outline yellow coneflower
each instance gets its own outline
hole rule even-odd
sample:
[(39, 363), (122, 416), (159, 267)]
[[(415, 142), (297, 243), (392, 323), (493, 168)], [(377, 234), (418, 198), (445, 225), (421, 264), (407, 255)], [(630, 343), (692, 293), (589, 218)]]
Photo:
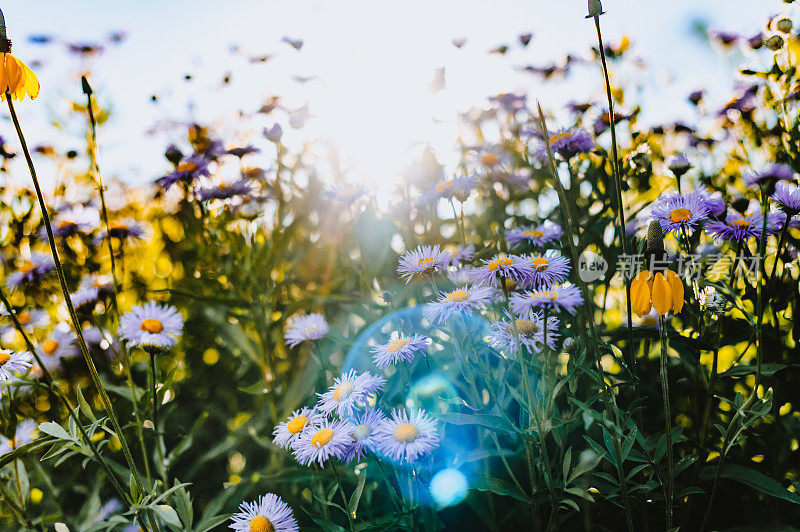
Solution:
[(0, 63), (0, 92), (0, 101), (4, 101), (7, 95), (19, 101), (23, 100), (26, 94), (32, 99), (37, 98), (39, 91), (39, 82), (32, 70), (20, 60), (9, 53), (2, 53), (2, 63)]
[(675, 272), (668, 270), (665, 275), (660, 272), (653, 274), (648, 271), (640, 272), (631, 284), (631, 304), (633, 310), (640, 318), (647, 314), (654, 308), (658, 314), (662, 316), (671, 311), (676, 314), (682, 310), (684, 299), (684, 287), (680, 278)]

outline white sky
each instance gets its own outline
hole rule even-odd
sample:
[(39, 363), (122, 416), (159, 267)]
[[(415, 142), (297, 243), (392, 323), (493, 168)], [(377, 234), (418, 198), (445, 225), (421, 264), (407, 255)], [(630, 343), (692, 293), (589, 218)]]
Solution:
[[(407, 0), (400, 2), (341, 0), (242, 1), (210, 1), (64, 2), (60, 0), (13, 0), (2, 4), (15, 55), (28, 62), (39, 58), (47, 63), (38, 71), (42, 85), (41, 99), (17, 106), (31, 145), (46, 141), (64, 147), (82, 147), (78, 123), (74, 131), (56, 131), (49, 122), (65, 112), (68, 98), (81, 98), (80, 83), (73, 75), (80, 63), (57, 45), (37, 46), (26, 41), (29, 34), (51, 34), (82, 41), (100, 40), (111, 30), (125, 30), (129, 37), (122, 45), (112, 48), (92, 65), (92, 83), (102, 102), (114, 106), (113, 120), (101, 130), (101, 168), (106, 178), (114, 176), (131, 183), (148, 183), (168, 170), (162, 149), (178, 135), (145, 135), (145, 131), (164, 118), (195, 119), (230, 124), (238, 111), (253, 112), (268, 95), (279, 94), (292, 109), (308, 102), (313, 117), (301, 133), (290, 132), (287, 141), (309, 138), (332, 138), (356, 178), (371, 183), (385, 183), (408, 161), (416, 145), (430, 142), (445, 159), (457, 136), (456, 113), (484, 102), (487, 95), (521, 89), (549, 109), (599, 93), (600, 71), (586, 69), (572, 82), (552, 82), (543, 87), (534, 76), (513, 71), (515, 65), (550, 63), (568, 52), (583, 53), (596, 39), (592, 22), (585, 19), (585, 0)], [(692, 117), (684, 96), (693, 88), (710, 87), (712, 100), (727, 100), (734, 70), (743, 58), (711, 50), (689, 31), (693, 19), (707, 20), (712, 28), (740, 31), (749, 36), (761, 29), (768, 16), (786, 8), (780, 0), (605, 0), (602, 20), (606, 41), (617, 42), (625, 32), (633, 42), (635, 53), (649, 63), (640, 96), (648, 122)], [(436, 68), (446, 67), (446, 89), (434, 95), (426, 89)], [(229, 53), (233, 44), (252, 55), (274, 54), (272, 61), (250, 65), (243, 56)], [(528, 49), (520, 48), (515, 36), (528, 30), (535, 35)], [(284, 35), (306, 41), (300, 53), (280, 41)], [(504, 42), (512, 48), (506, 56), (487, 54), (488, 50)], [(257, 135), (270, 119), (257, 123), (250, 141), (267, 146)], [(292, 80), (293, 75), (315, 75), (319, 78), (302, 85)], [(460, 51), (450, 44), (454, 37), (467, 37), (467, 43)], [(0, 135), (14, 137), (9, 121), (5, 121)], [(221, 78), (232, 71), (232, 83), (221, 89)], [(269, 166), (269, 153), (251, 163)], [(149, 102), (153, 92), (160, 96), (160, 106)], [(191, 84), (182, 81), (186, 72), (196, 76)], [(286, 115), (277, 115), (286, 132)]]

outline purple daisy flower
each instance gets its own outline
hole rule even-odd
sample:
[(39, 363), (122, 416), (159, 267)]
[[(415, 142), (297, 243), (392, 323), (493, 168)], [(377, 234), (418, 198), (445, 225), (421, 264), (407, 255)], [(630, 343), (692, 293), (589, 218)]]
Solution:
[(386, 415), (380, 410), (375, 408), (371, 408), (351, 419), (353, 441), (347, 450), (344, 457), (344, 461), (349, 464), (355, 457), (358, 461), (369, 452), (375, 453), (377, 448), (376, 433), (381, 424), (387, 420)]
[(453, 313), (465, 314), (469, 314), (477, 310), (484, 309), (487, 303), (491, 301), (495, 291), (492, 287), (472, 286), (464, 286), (448, 292), (440, 292), (437, 300), (426, 305), (424, 312), (426, 318), (433, 324), (443, 325)]
[(196, 193), (199, 201), (222, 200), (247, 195), (252, 191), (252, 182), (247, 178), (241, 178), (230, 183), (223, 182), (215, 186), (210, 186), (198, 189)]
[(92, 240), (95, 246), (100, 245), (107, 237), (115, 238), (121, 241), (134, 241), (143, 239), (146, 233), (145, 226), (131, 219), (125, 219), (110, 223), (108, 230), (103, 230)]
[(131, 311), (121, 316), (118, 334), (131, 346), (140, 346), (146, 349), (151, 348), (167, 349), (173, 347), (182, 333), (184, 322), (183, 318), (174, 306), (162, 305), (151, 301), (142, 306), (134, 305)]
[(409, 362), (413, 361), (417, 353), (421, 353), (423, 356), (427, 356), (427, 350), (431, 342), (430, 338), (417, 334), (410, 336), (405, 336), (399, 333), (396, 337), (387, 343), (373, 347), (371, 350), (373, 360), (377, 367), (382, 370), (395, 365), (402, 361)]
[(164, 189), (168, 189), (176, 183), (180, 181), (189, 183), (200, 176), (206, 176), (210, 175), (209, 165), (211, 161), (202, 155), (195, 154), (186, 158), (176, 166), (174, 171), (156, 180), (155, 183)]
[[(35, 329), (47, 326), (50, 322), (49, 315), (46, 311), (39, 309), (29, 310), (24, 309), (20, 310), (16, 310), (16, 315), (26, 332), (30, 333)], [(11, 324), (0, 329), (0, 334), (4, 334), (11, 330), (15, 330), (15, 326)], [(4, 305), (0, 305), (0, 315), (5, 316), (10, 316), (10, 312), (6, 309)]]
[(529, 281), (532, 277), (532, 269), (530, 260), (518, 255), (507, 255), (501, 252), (490, 259), (484, 259), (482, 265), (476, 268), (471, 271), (471, 280), (474, 284), (484, 286), (497, 287), (502, 285), (502, 279), (510, 279), (518, 283), (523, 283)]
[(800, 188), (795, 184), (782, 182), (777, 184), (775, 192), (772, 197), (779, 205), (780, 209), (789, 216), (793, 216), (800, 213)]
[(284, 335), (286, 342), (289, 347), (294, 347), (305, 341), (309, 341), (318, 340), (324, 337), (329, 331), (329, 327), (324, 317), (318, 313), (313, 313), (305, 316), (297, 316), (292, 319)]
[(9, 274), (6, 280), (6, 285), (10, 290), (14, 290), (24, 283), (29, 284), (37, 282), (43, 277), (54, 270), (55, 266), (52, 257), (46, 254), (36, 252), (31, 254), (30, 260), (26, 260), (21, 263), (18, 270)]
[(419, 457), (429, 454), (439, 445), (440, 439), (438, 434), (436, 421), (421, 409), (410, 413), (403, 410), (394, 410), (390, 416), (378, 428), (375, 435), (375, 439), (379, 452), (396, 462), (405, 461), (412, 464)]
[(326, 420), (302, 433), (293, 447), (293, 454), (296, 460), (302, 464), (307, 466), (315, 462), (322, 467), (329, 458), (334, 457), (340, 460), (344, 460), (350, 446), (353, 442), (353, 426), (346, 420), (330, 421)]
[(334, 384), (324, 394), (316, 394), (320, 397), (317, 408), (325, 414), (329, 414), (335, 411), (341, 417), (351, 416), (357, 408), (364, 407), (375, 397), (377, 393), (385, 387), (386, 381), (383, 377), (366, 372), (358, 373), (352, 369), (334, 380)]
[(414, 251), (408, 251), (400, 257), (397, 273), (409, 283), (413, 277), (434, 272), (439, 269), (446, 268), (450, 261), (450, 256), (448, 252), (440, 249), (440, 245), (426, 246), (418, 246)]
[(17, 424), (16, 430), (13, 438), (8, 438), (4, 436), (0, 436), (0, 456), (8, 453), (21, 446), (32, 442), (36, 439), (38, 432), (38, 425), (33, 419), (26, 419)]
[(744, 216), (734, 211), (729, 211), (724, 221), (712, 221), (706, 224), (705, 230), (709, 235), (718, 239), (740, 242), (748, 239), (752, 237), (760, 238), (762, 233), (762, 216), (759, 214), (749, 214)]
[(73, 306), (77, 309), (92, 304), (114, 293), (113, 281), (111, 276), (103, 275), (93, 275), (82, 278), (77, 291), (70, 295)]
[(561, 226), (550, 221), (546, 221), (542, 224), (533, 226), (527, 226), (510, 230), (506, 232), (505, 237), (509, 244), (514, 245), (519, 245), (525, 243), (538, 247), (543, 247), (549, 243), (557, 241), (561, 238), (562, 234)]
[(249, 146), (231, 148), (225, 153), (232, 155), (236, 157), (241, 158), (247, 155), (260, 152), (260, 149), (251, 145), (247, 145)]
[[(588, 152), (594, 147), (595, 143), (593, 137), (586, 131), (578, 127), (573, 129), (561, 129), (549, 136), (549, 141), (550, 149), (553, 155), (566, 161), (578, 154)], [(535, 150), (536, 157), (541, 161), (547, 161), (547, 146), (543, 141)]]
[(316, 426), (324, 422), (324, 415), (311, 408), (302, 408), (292, 412), (290, 416), (284, 421), (278, 424), (273, 431), (273, 443), (282, 448), (288, 449), (294, 446), (304, 432), (308, 431), (311, 427)]
[(500, 145), (482, 145), (469, 152), (468, 159), (468, 165), (471, 170), (481, 175), (501, 173), (512, 166), (512, 160), (509, 154)]
[(664, 230), (678, 234), (684, 229), (690, 236), (698, 225), (708, 219), (708, 208), (706, 202), (706, 193), (702, 189), (698, 188), (687, 194), (674, 193), (663, 196), (653, 205), (651, 213), (653, 218), (657, 219)]
[(32, 355), (28, 352), (16, 352), (5, 349), (0, 349), (0, 381), (7, 382), (20, 374), (27, 371), (32, 366)]
[(569, 259), (563, 256), (557, 250), (547, 250), (544, 254), (532, 255), (528, 257), (531, 262), (532, 274), (529, 280), (521, 284), (523, 288), (547, 287), (557, 283), (561, 283), (565, 281), (571, 269)]
[(514, 313), (526, 319), (531, 319), (535, 314), (537, 309), (545, 309), (564, 310), (571, 314), (575, 314), (578, 305), (582, 304), (584, 300), (578, 287), (570, 284), (565, 284), (561, 285), (554, 285), (545, 290), (531, 290), (521, 293), (515, 293), (510, 297), (511, 308)]
[(77, 342), (77, 337), (70, 329), (60, 327), (55, 329), (49, 337), (39, 344), (37, 348), (38, 354), (45, 366), (49, 369), (53, 369), (57, 367), (62, 359), (70, 358), (78, 356), (80, 352)]
[(779, 181), (790, 181), (795, 179), (794, 173), (791, 167), (785, 164), (777, 163), (771, 163), (762, 170), (745, 174), (741, 177), (745, 186), (773, 185)]
[(477, 178), (470, 175), (466, 175), (460, 176), (456, 175), (449, 179), (442, 180), (432, 188), (422, 193), (421, 199), (427, 202), (435, 202), (441, 199), (449, 200), (454, 198), (463, 203), (467, 200), (477, 185)]
[[(487, 338), (488, 343), (494, 347), (515, 358), (519, 346), (523, 346), (531, 353), (540, 352), (544, 344), (544, 322), (542, 312), (537, 312), (530, 315), (530, 319), (518, 318), (512, 320), (507, 314), (505, 319), (496, 320), (491, 323), (491, 330)], [(547, 344), (550, 349), (555, 349), (556, 342), (559, 337), (558, 329), (559, 319), (554, 316), (548, 316), (547, 329)], [(519, 337), (519, 345), (516, 338)]]
[(444, 249), (450, 256), (449, 266), (454, 267), (458, 267), (463, 262), (471, 262), (475, 254), (475, 249), (473, 245), (460, 246), (448, 245)]
[[(54, 236), (64, 238), (75, 235), (79, 233), (87, 234), (91, 232), (100, 225), (98, 212), (94, 209), (88, 209), (82, 206), (76, 206), (60, 212), (53, 219), (51, 224)], [(39, 239), (45, 241), (48, 239), (46, 228), (42, 227), (38, 234)]]
[(254, 502), (242, 502), (237, 513), (232, 515), (229, 527), (236, 532), (297, 532), (299, 528), (291, 508), (278, 496), (271, 493), (267, 493)]
[(269, 140), (274, 143), (280, 142), (283, 132), (280, 124), (276, 123), (272, 127), (268, 128), (263, 128), (262, 134)]

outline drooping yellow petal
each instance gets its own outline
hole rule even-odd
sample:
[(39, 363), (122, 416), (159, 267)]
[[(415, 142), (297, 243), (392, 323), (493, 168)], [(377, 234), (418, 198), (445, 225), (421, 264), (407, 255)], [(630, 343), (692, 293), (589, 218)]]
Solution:
[(674, 314), (678, 314), (681, 312), (684, 302), (684, 286), (682, 281), (676, 273), (671, 270), (667, 272), (667, 280), (672, 291), (672, 310)]
[(654, 275), (652, 290), (652, 304), (658, 314), (662, 316), (666, 314), (672, 307), (672, 291), (669, 284), (661, 273), (659, 272)]
[(12, 98), (20, 101), (24, 98), (26, 94), (33, 99), (37, 98), (39, 91), (39, 82), (32, 70), (21, 61), (9, 53), (6, 53), (2, 55), (2, 63), (0, 66), (0, 101), (4, 101), (7, 93)]
[(631, 305), (632, 309), (640, 318), (649, 313), (651, 309), (651, 298), (650, 289), (647, 278), (650, 272), (644, 271), (639, 273), (635, 279), (631, 283)]

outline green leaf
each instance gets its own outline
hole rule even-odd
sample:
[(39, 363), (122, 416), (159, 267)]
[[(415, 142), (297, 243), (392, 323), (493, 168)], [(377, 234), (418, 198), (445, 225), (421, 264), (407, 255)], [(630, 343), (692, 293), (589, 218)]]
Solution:
[(503, 496), (508, 496), (525, 503), (529, 503), (529, 499), (525, 493), (515, 486), (501, 480), (487, 477), (476, 477), (473, 481), (470, 487), (482, 491), (488, 491)]
[(82, 413), (88, 418), (92, 421), (98, 421), (94, 414), (90, 406), (83, 396), (80, 386), (77, 386), (77, 394), (78, 404)]
[(181, 522), (178, 516), (176, 511), (170, 506), (166, 505), (154, 505), (154, 509), (162, 520), (169, 525), (178, 529), (183, 529)]
[[(737, 365), (718, 375), (721, 377), (732, 377), (748, 375), (756, 372), (757, 367), (750, 365)], [(776, 373), (785, 369), (800, 367), (800, 365), (794, 364), (789, 365), (776, 363), (767, 363), (762, 364), (761, 375), (769, 377)]]
[[(727, 464), (722, 467), (720, 475), (723, 478), (735, 481), (748, 486), (764, 494), (800, 505), (800, 495), (789, 491), (778, 482), (770, 477), (758, 471), (736, 464)], [(716, 466), (708, 466), (701, 471), (700, 477), (705, 480), (710, 480), (714, 477)]]
[(63, 440), (73, 441), (73, 440), (69, 433), (62, 427), (58, 424), (53, 422), (45, 422), (38, 425), (39, 430), (44, 433), (54, 437), (58, 439)]
[(365, 467), (360, 472), (358, 485), (352, 494), (348, 506), (348, 510), (350, 514), (355, 517), (356, 513), (364, 488), (367, 476)]

